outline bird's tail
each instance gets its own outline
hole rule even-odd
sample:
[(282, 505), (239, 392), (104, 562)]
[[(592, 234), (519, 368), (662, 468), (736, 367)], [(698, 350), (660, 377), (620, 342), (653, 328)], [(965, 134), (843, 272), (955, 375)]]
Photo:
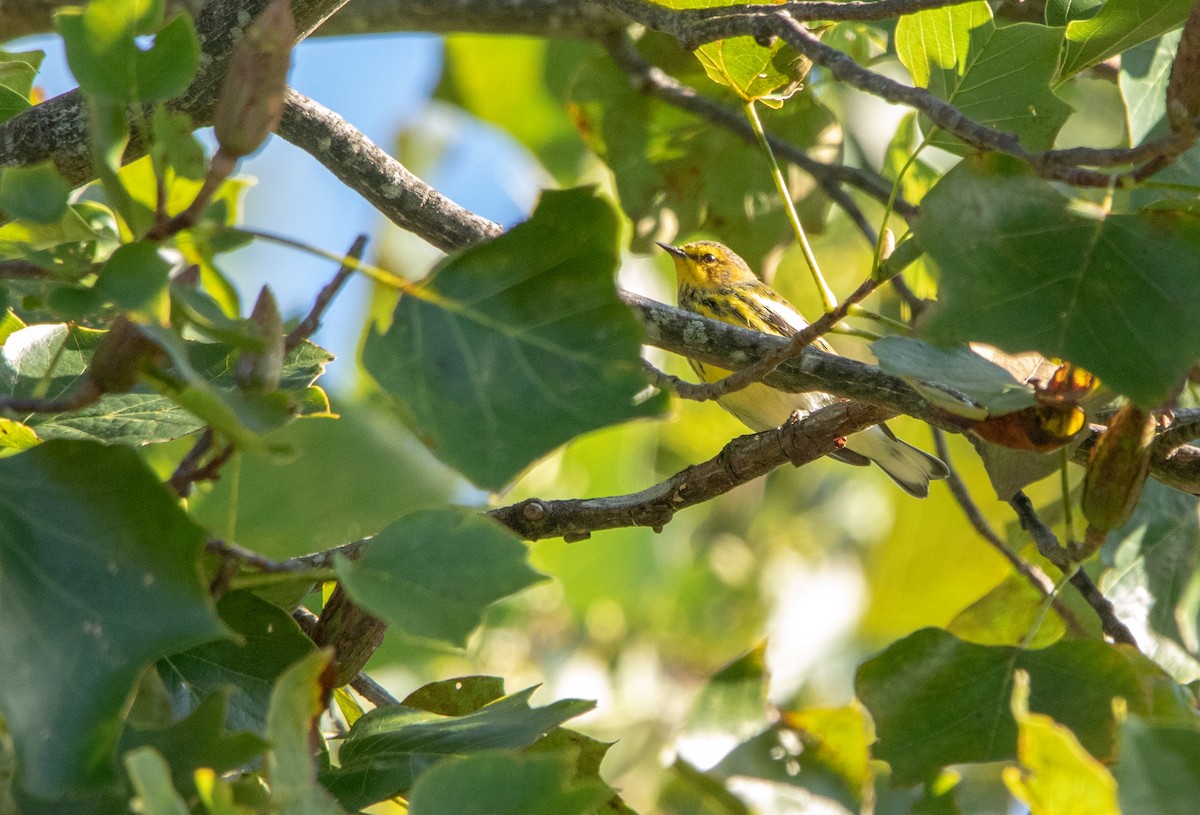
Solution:
[(906, 492), (914, 497), (923, 498), (929, 494), (929, 481), (948, 478), (949, 473), (947, 466), (939, 459), (898, 439), (886, 426), (881, 424), (851, 436), (847, 440), (845, 449), (870, 459)]

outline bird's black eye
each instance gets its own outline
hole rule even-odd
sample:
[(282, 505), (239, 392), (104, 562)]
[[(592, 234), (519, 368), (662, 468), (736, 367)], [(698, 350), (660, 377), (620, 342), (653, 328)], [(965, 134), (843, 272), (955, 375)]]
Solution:
[(715, 255), (711, 253), (706, 253), (702, 255), (701, 254), (700, 259), (702, 263), (709, 264), (715, 263), (717, 259)]

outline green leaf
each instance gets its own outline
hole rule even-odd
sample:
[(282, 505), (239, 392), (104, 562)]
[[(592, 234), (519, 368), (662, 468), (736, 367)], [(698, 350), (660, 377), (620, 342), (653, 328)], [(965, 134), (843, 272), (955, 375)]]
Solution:
[[(570, 110), (586, 142), (613, 171), (622, 208), (635, 225), (631, 249), (640, 252), (656, 251), (653, 242), (671, 234), (715, 233), (731, 244), (755, 268), (760, 268), (766, 258), (793, 244), (795, 238), (764, 159), (757, 146), (680, 109), (655, 102), (631, 87), (625, 74), (607, 59), (590, 62), (580, 71), (570, 93)], [(841, 157), (843, 134), (836, 117), (809, 92), (794, 95), (781, 111), (762, 111), (765, 130), (796, 145), (817, 160), (837, 162)], [(822, 231), (831, 204), (810, 177), (789, 164), (783, 171), (805, 229)]]
[(310, 745), (313, 727), (325, 709), (330, 689), (331, 674), (329, 670), (330, 652), (314, 651), (286, 670), (280, 677), (272, 693), (268, 713), (266, 734), (273, 746), (266, 756), (265, 771), (271, 790), (271, 811), (283, 815), (344, 815), (344, 811), (317, 779), (317, 771)]
[(1137, 716), (1130, 716), (1121, 723), (1119, 757), (1113, 769), (1122, 811), (1128, 815), (1135, 813), (1153, 813), (1157, 815), (1192, 815), (1200, 795), (1200, 731), (1193, 727), (1156, 724)]
[(945, 631), (928, 627), (904, 638), (859, 667), (855, 683), (857, 694), (874, 718), (879, 737), (872, 754), (890, 763), (897, 783), (910, 785), (930, 776), (948, 764), (998, 761), (1015, 758), (1017, 727), (1009, 707), (1014, 670), (1022, 669), (1031, 675), (1031, 709), (1046, 714), (1070, 728), (1083, 746), (1099, 760), (1111, 760), (1115, 752), (1115, 729), (1111, 705), (1113, 698), (1124, 697), (1132, 712), (1182, 722), (1197, 720), (1189, 704), (1176, 694), (1179, 687), (1146, 658), (1132, 649), (1091, 641), (1064, 641), (1039, 651), (964, 643)]
[[(144, 444), (168, 441), (202, 429), (205, 423), (166, 395), (154, 391), (147, 385), (138, 385), (132, 392), (108, 395), (87, 408), (66, 413), (38, 413), (25, 421), (43, 439), (63, 438), (96, 440), (108, 443)], [(56, 398), (70, 390), (83, 377), (102, 332), (61, 324), (35, 324), (11, 334), (0, 349), (0, 392), (15, 396)], [(234, 373), (237, 351), (225, 344), (186, 342), (183, 353), (198, 382), (211, 384), (211, 388), (233, 399), (251, 418), (258, 401), (235, 393)], [(307, 341), (291, 354), (285, 364), (281, 390), (296, 400), (318, 378), (331, 355)], [(286, 406), (270, 410), (268, 419), (286, 418)]]
[(702, 688), (692, 705), (681, 739), (701, 741), (717, 738), (730, 738), (741, 739), (761, 731), (769, 722), (767, 699), (768, 676), (765, 658), (766, 645), (765, 641), (715, 673)]
[(1018, 727), (1018, 758), (1021, 765), (1005, 767), (1003, 774), (1005, 785), (1016, 798), (1029, 805), (1032, 815), (1057, 815), (1068, 812), (1092, 815), (1122, 815), (1117, 803), (1116, 782), (1103, 765), (1086, 752), (1070, 730), (1043, 714), (1030, 713), (1028, 708), (1029, 678), (1026, 673), (1018, 672), (1013, 693), (1012, 711)]
[(33, 83), (45, 55), (44, 51), (32, 51), (15, 53), (0, 50), (0, 123), (31, 107), (30, 99)]
[(144, 815), (189, 815), (190, 810), (172, 784), (171, 769), (164, 757), (152, 747), (140, 747), (124, 756), (124, 763), (137, 796), (132, 804), (133, 810)]
[[(1072, 109), (1054, 94), (1047, 82), (1057, 64), (1060, 45), (1059, 31), (1044, 26), (1025, 23), (996, 27), (989, 5), (982, 0), (903, 16), (896, 26), (896, 52), (917, 83), (942, 100), (953, 103), (967, 116), (983, 124), (1017, 134), (1027, 149), (1038, 150), (1052, 148), (1056, 135)], [(975, 152), (958, 139), (940, 130), (931, 138), (931, 144), (960, 154)], [(923, 122), (923, 127), (928, 133), (932, 123)]]
[(142, 103), (149, 103), (170, 100), (180, 95), (189, 86), (198, 68), (200, 59), (200, 42), (191, 18), (181, 11), (156, 33), (153, 44), (146, 50), (138, 50), (135, 67), (136, 96)]
[[(904, 378), (916, 387), (923, 381), (944, 385), (971, 399), (973, 403), (986, 409), (989, 414), (997, 415), (1015, 411), (1035, 404), (1034, 391), (1003, 368), (985, 359), (966, 347), (942, 349), (915, 338), (891, 336), (872, 343), (871, 349), (883, 371)], [(921, 392), (928, 394), (931, 388), (920, 387)]]
[[(1200, 653), (1200, 594), (1193, 589), (1200, 574), (1200, 520), (1197, 497), (1149, 480), (1131, 519), (1122, 527), (1110, 533), (1104, 549), (1104, 561), (1112, 566), (1101, 578), (1100, 583), (1104, 592), (1125, 615), (1138, 615), (1148, 623), (1152, 638), (1163, 638), (1150, 653), (1184, 682), (1196, 677), (1196, 660), (1185, 655)], [(1175, 644), (1175, 650), (1183, 650), (1173, 658), (1177, 666), (1182, 659), (1184, 676), (1167, 661), (1170, 655), (1162, 652), (1168, 642)]]
[(1073, 20), (1080, 20), (1092, 17), (1104, 4), (1105, 0), (1047, 0), (1045, 7), (1045, 21), (1048, 26), (1063, 27)]
[(160, 661), (157, 668), (178, 707), (196, 711), (208, 699), (228, 688), (234, 689), (228, 703), (226, 725), (234, 730), (264, 731), (272, 686), (285, 669), (310, 653), (316, 647), (286, 611), (248, 592), (236, 591), (222, 596), (217, 608), (223, 622), (239, 636), (237, 640), (220, 640), (177, 653)]
[[(656, 804), (656, 810), (667, 815), (751, 815), (751, 810), (735, 795), (727, 790), (723, 782), (714, 776), (701, 772), (678, 758), (670, 768)], [(789, 811), (781, 807), (779, 811)]]
[(93, 2), (87, 8), (73, 7), (60, 8), (55, 13), (55, 25), (63, 39), (68, 64), (83, 93), (108, 105), (118, 105), (130, 101), (137, 48), (131, 36), (127, 36), (124, 27), (95, 10), (113, 6), (120, 0), (108, 0), (108, 2)]
[(488, 753), (440, 763), (422, 776), (414, 787), (409, 800), (409, 812), (413, 815), (585, 815), (593, 812), (609, 795), (599, 783), (572, 783), (570, 763), (562, 757), (541, 755), (516, 756), (499, 753)]
[(156, 242), (140, 241), (121, 245), (101, 267), (95, 289), (122, 310), (157, 316), (164, 310), (166, 289), (171, 264), (159, 254), (159, 247)]
[(38, 224), (56, 224), (66, 215), (70, 186), (58, 173), (51, 161), (47, 160), (23, 167), (9, 167), (0, 174), (0, 210), (9, 218), (23, 218)]
[[(208, 491), (198, 491), (192, 502), (193, 515), (210, 529), (270, 557), (281, 559), (327, 548), (376, 533), (398, 516), (422, 507), (446, 503), (456, 479), (410, 436), (397, 433), (389, 411), (364, 404), (338, 404), (338, 421), (298, 421), (282, 429), (273, 438), (297, 451), (297, 458), (281, 461), (271, 456), (243, 455), (238, 480), (222, 479)], [(236, 529), (227, 528), (231, 507), (236, 506)], [(405, 484), (404, 490), (380, 490), (380, 484)], [(337, 473), (337, 489), (328, 489), (329, 473)]]
[[(1175, 56), (1181, 37), (1181, 31), (1174, 31), (1130, 49), (1122, 54), (1118, 82), (1127, 113), (1127, 125), (1131, 145), (1157, 138), (1169, 136), (1171, 131), (1166, 115), (1166, 90)], [(1146, 207), (1165, 199), (1178, 199), (1186, 202), (1180, 206), (1191, 206), (1195, 196), (1188, 191), (1200, 187), (1200, 147), (1192, 147), (1151, 177), (1156, 186), (1139, 186), (1132, 191), (1130, 199), (1131, 206)]]
[(1066, 25), (1065, 42), (1059, 76), (1063, 80), (1145, 41), (1165, 33), (1181, 25), (1194, 5), (1190, 0), (1107, 0), (1096, 14), (1086, 19), (1076, 19)]
[(866, 796), (873, 786), (875, 774), (870, 765), (870, 746), (875, 737), (873, 724), (862, 705), (853, 703), (840, 708), (785, 711), (779, 723), (735, 748), (711, 772), (725, 779), (737, 776), (762, 779), (776, 783), (800, 787), (816, 795), (833, 799), (851, 811), (861, 809)]
[(1046, 596), (1033, 587), (1027, 579), (1011, 570), (999, 585), (956, 615), (947, 627), (949, 632), (966, 641), (986, 645), (1020, 645), (1031, 648), (1043, 648), (1062, 638), (1065, 633), (1065, 623), (1053, 608), (1046, 610)]
[[(752, 36), (742, 36), (723, 39), (700, 46), (694, 53), (711, 80), (732, 90), (743, 101), (761, 100), (777, 108), (797, 87), (811, 66), (811, 62), (797, 54), (779, 37), (770, 46), (759, 45)], [(732, 5), (726, 0), (666, 0), (665, 5), (674, 8), (712, 8)]]
[(133, 749), (153, 749), (171, 760), (170, 777), (175, 788), (190, 796), (196, 792), (194, 772), (201, 768), (208, 768), (218, 773), (234, 770), (248, 763), (267, 748), (267, 742), (255, 734), (247, 732), (230, 732), (225, 729), (226, 711), (232, 688), (222, 688), (206, 697), (191, 714), (167, 727), (158, 729), (145, 729), (127, 728), (121, 739), (121, 751), (126, 754)]
[(342, 585), (356, 603), (415, 637), (465, 647), (468, 635), (479, 625), (485, 607), (544, 578), (526, 564), (527, 548), (514, 533), (474, 511), (454, 508), (420, 510), (389, 525), (373, 539), (364, 556), (352, 562), (340, 557), (335, 564)]
[[(177, 175), (190, 180), (202, 180), (205, 174), (207, 166), (203, 147), (194, 134), (191, 119), (186, 114), (174, 113), (164, 106), (157, 106), (152, 115), (154, 138), (150, 148), (158, 167), (171, 167)], [(165, 175), (161, 170), (156, 170), (156, 175)]]
[(83, 442), (56, 441), (0, 461), (0, 662), (8, 667), (8, 677), (0, 688), (0, 703), (17, 749), (19, 786), (46, 799), (110, 784), (114, 779), (114, 754), (126, 702), (143, 667), (167, 654), (227, 635), (214, 611), (196, 563), (205, 537), (132, 450)]
[(617, 263), (617, 221), (612, 208), (588, 189), (546, 192), (530, 220), (493, 240), (454, 256), (434, 270), (417, 294), (402, 297), (387, 332), (371, 331), (364, 346), (363, 361), (370, 373), (398, 401), (406, 419), (435, 454), (482, 487), (500, 488), (541, 455), (582, 433), (631, 418), (659, 414), (664, 404), (659, 398), (638, 404), (637, 397), (646, 384), (640, 361), (640, 325), (617, 298), (613, 276)]
[(446, 716), (462, 716), (474, 712), (504, 696), (504, 680), (498, 677), (484, 676), (469, 676), (456, 678), (427, 684), (412, 693), (403, 700), (402, 704), (408, 707), (424, 710)]
[(541, 708), (531, 709), (527, 701), (535, 689), (531, 688), (495, 701), (461, 717), (447, 717), (401, 705), (372, 710), (359, 719), (351, 729), (339, 753), (341, 767), (329, 772), (322, 780), (347, 809), (358, 809), (409, 789), (420, 774), (443, 758), (501, 748), (515, 749), (529, 746), (551, 729), (591, 709), (594, 703), (580, 700), (561, 700)]
[[(576, 177), (585, 152), (584, 145), (562, 103), (567, 84), (585, 59), (597, 52), (594, 45), (566, 40), (468, 34), (453, 34), (444, 39), (444, 69), (435, 96), (459, 106), (477, 118), (501, 127), (532, 152), (562, 183)], [(512, 87), (521, 87), (521, 94), (511, 94)], [(407, 157), (402, 155), (406, 165), (411, 166)]]
[(1182, 33), (1176, 31), (1134, 47), (1122, 53), (1118, 83), (1127, 113), (1127, 127), (1131, 144), (1136, 145), (1160, 131), (1165, 130), (1166, 103), (1165, 94), (1175, 53)]
[(986, 342), (1012, 353), (1035, 350), (1046, 356), (1068, 359), (1092, 372), (1110, 387), (1149, 408), (1166, 399), (1198, 357), (1200, 322), (1194, 319), (1193, 304), (1200, 302), (1200, 225), (1188, 213), (1166, 209), (1129, 215), (1107, 215), (1081, 209), (1014, 160), (992, 154), (968, 159), (944, 177), (925, 200), (913, 230), (921, 244), (937, 262), (942, 273), (938, 305), (927, 325), (927, 334), (937, 343)]
[[(56, 23), (63, 38), (69, 65), (83, 92), (104, 105), (121, 105), (137, 101), (148, 103), (169, 99), (181, 93), (191, 81), (199, 62), (199, 42), (191, 21), (185, 14), (176, 15), (166, 26), (160, 27), (163, 14), (163, 0), (91, 0), (85, 8), (69, 7), (56, 11)], [(155, 43), (143, 52), (134, 38), (156, 32)]]

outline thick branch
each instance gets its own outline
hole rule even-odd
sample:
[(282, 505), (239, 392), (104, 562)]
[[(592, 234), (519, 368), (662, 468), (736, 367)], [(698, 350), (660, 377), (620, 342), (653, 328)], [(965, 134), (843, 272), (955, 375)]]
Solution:
[(422, 181), (337, 114), (293, 90), (289, 90), (285, 102), (283, 117), (276, 130), (281, 136), (317, 158), (346, 185), (360, 194), (388, 218), (402, 228), (413, 232), (444, 251), (452, 251), (499, 235), (503, 231), (500, 226), (459, 206)]
[[(0, 167), (32, 164), (47, 159), (52, 160), (62, 176), (73, 186), (84, 184), (94, 177), (88, 154), (88, 115), (83, 95), (76, 89), (35, 106), (0, 125)], [(201, 69), (192, 86), (171, 106), (190, 116), (196, 127), (209, 124), (217, 94), (226, 71), (229, 55), (247, 22), (259, 15), (269, 0), (209, 0), (196, 21), (202, 48)], [(306, 37), (347, 0), (292, 0), (299, 41)], [(144, 148), (135, 137), (126, 153), (125, 160), (132, 160), (144, 154)]]
[(530, 499), (492, 511), (488, 514), (529, 541), (556, 536), (571, 541), (586, 539), (593, 531), (630, 526), (643, 526), (661, 530), (679, 510), (704, 502), (756, 478), (785, 463), (800, 466), (837, 450), (844, 437), (890, 418), (894, 412), (858, 403), (839, 403), (816, 412), (801, 421), (791, 421), (776, 430), (735, 438), (712, 459), (685, 469), (665, 481), (640, 492), (617, 497), (547, 501)]

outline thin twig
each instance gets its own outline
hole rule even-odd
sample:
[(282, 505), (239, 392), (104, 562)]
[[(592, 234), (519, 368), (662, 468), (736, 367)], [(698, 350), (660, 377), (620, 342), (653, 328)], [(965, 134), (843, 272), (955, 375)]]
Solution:
[[(356, 268), (354, 264), (343, 263), (331, 281), (319, 293), (310, 312), (286, 337), (284, 348), (285, 356), (314, 334), (318, 329), (324, 313), (343, 286), (353, 274)], [(357, 261), (362, 259), (368, 239), (367, 234), (360, 234), (355, 240), (347, 253), (347, 257)]]
[(75, 387), (56, 398), (21, 397), (0, 394), (0, 409), (5, 409), (18, 413), (58, 413), (79, 410), (96, 403), (103, 395), (103, 391), (90, 379), (84, 379)]
[(193, 481), (193, 474), (200, 467), (200, 463), (211, 448), (214, 436), (211, 427), (207, 427), (202, 432), (193, 446), (181, 460), (167, 483), (172, 490), (182, 498), (186, 498), (190, 493)]
[(1018, 491), (1009, 502), (1016, 512), (1022, 528), (1034, 539), (1040, 553), (1064, 573), (1070, 575), (1070, 581), (1084, 599), (1096, 612), (1104, 632), (1113, 642), (1137, 646), (1137, 642), (1128, 628), (1117, 616), (1111, 603), (1099, 590), (1088, 575), (1073, 562), (1048, 526), (1039, 517), (1031, 501), (1022, 491)]
[(981, 537), (1009, 562), (1013, 569), (1041, 594), (1050, 597), (1056, 611), (1074, 635), (1086, 635), (1086, 629), (1073, 612), (1054, 592), (1054, 583), (1048, 576), (1034, 565), (1027, 562), (1011, 549), (990, 525), (973, 499), (963, 479), (952, 463), (945, 434), (940, 428), (933, 428), (934, 439), (937, 456), (945, 463), (949, 473), (946, 482), (953, 496), (971, 525)]
[[(364, 672), (359, 672), (348, 684), (367, 700), (377, 707), (386, 707), (400, 704), (400, 701)], [(318, 629), (320, 617), (301, 605), (292, 612), (292, 617), (306, 635), (312, 638)]]
[(364, 672), (360, 672), (349, 682), (349, 686), (377, 708), (393, 706), (401, 704), (400, 700), (387, 691), (384, 687)]

